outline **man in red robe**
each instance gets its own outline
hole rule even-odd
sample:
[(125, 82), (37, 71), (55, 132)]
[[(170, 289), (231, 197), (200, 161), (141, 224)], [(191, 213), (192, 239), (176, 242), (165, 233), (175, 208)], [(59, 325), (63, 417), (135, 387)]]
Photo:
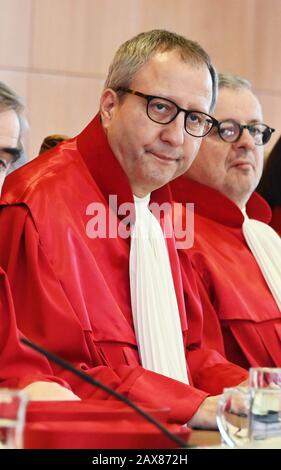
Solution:
[(26, 158), (21, 141), (25, 123), (22, 112), (24, 108), (20, 98), (8, 86), (2, 82), (0, 82), (0, 195), (5, 176), (9, 173), (23, 164)]
[[(215, 351), (200, 349), (202, 313), (196, 285), (190, 268), (183, 281), (173, 238), (167, 238), (166, 250), (174, 291), (167, 294), (176, 297), (177, 311), (184, 348), (184, 365), (188, 378), (185, 383), (142, 366), (132, 313), (129, 271), (130, 239), (127, 233), (127, 207), (134, 207), (134, 197), (142, 199), (151, 193), (150, 201), (160, 204), (171, 201), (167, 183), (184, 172), (195, 157), (202, 138), (211, 128), (213, 120), (208, 114), (216, 99), (216, 75), (207, 55), (198, 44), (172, 33), (157, 30), (141, 34), (121, 46), (111, 67), (101, 99), (99, 113), (80, 135), (56, 147), (17, 172), (8, 179), (4, 188), (0, 217), (1, 234), (0, 245), (0, 261), (8, 275), (14, 300), (17, 327), (24, 336), (64, 358), (79, 368), (132, 399), (151, 406), (168, 406), (171, 410), (169, 420), (180, 423), (190, 422), (196, 426), (214, 427), (217, 397), (207, 397), (220, 393), (224, 386), (236, 385), (247, 377), (246, 371), (228, 362)], [(52, 384), (46, 366), (36, 373), (27, 366), (20, 369), (11, 362), (9, 377), (1, 376), (3, 386), (13, 378), (14, 386), (27, 388), (32, 399), (69, 399), (104, 396), (104, 392), (95, 389), (53, 364), (47, 364), (57, 383)], [(10, 330), (11, 344), (17, 336)], [(146, 337), (142, 340), (149, 346), (150, 339)], [(185, 287), (185, 299), (183, 294), (182, 281)], [(21, 346), (23, 355), (27, 347)]]
[[(246, 368), (250, 366), (281, 366), (281, 324), (280, 305), (281, 283), (281, 253), (278, 236), (268, 225), (272, 213), (266, 202), (254, 191), (260, 179), (263, 165), (263, 144), (269, 140), (272, 130), (263, 124), (262, 110), (258, 100), (251, 90), (249, 82), (234, 76), (219, 75), (219, 95), (215, 110), (217, 125), (204, 140), (197, 157), (187, 172), (171, 184), (174, 199), (181, 203), (194, 202), (194, 244), (189, 250), (180, 250), (180, 257), (184, 266), (185, 262), (191, 260), (192, 266), (196, 274), (204, 311), (204, 327), (203, 331), (204, 345), (215, 349), (230, 360)], [(267, 232), (257, 251), (248, 239), (247, 222), (254, 223), (256, 229)], [(276, 248), (276, 257), (270, 258)], [(275, 262), (276, 270), (272, 275), (272, 271)], [(260, 249), (265, 250), (260, 257)]]

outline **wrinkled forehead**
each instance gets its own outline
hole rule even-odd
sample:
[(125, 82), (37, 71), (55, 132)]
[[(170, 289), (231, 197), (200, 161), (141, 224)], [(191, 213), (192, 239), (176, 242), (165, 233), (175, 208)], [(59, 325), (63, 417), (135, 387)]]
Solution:
[(210, 74), (206, 64), (194, 63), (191, 61), (184, 61), (176, 50), (161, 52), (155, 54), (147, 63), (143, 65), (135, 75), (130, 85), (133, 88), (146, 93), (165, 97), (173, 100), (182, 107), (188, 109), (197, 109), (205, 112), (209, 111), (212, 99), (212, 82)]
[(20, 125), (18, 117), (14, 110), (0, 110), (0, 147), (17, 147), (19, 139), (20, 133)]
[(251, 90), (240, 88), (242, 89), (236, 89), (220, 88), (218, 95), (218, 99), (213, 114), (216, 119), (220, 121), (227, 119), (233, 119), (241, 123), (262, 122), (263, 118), (261, 105), (257, 97), (253, 94)]

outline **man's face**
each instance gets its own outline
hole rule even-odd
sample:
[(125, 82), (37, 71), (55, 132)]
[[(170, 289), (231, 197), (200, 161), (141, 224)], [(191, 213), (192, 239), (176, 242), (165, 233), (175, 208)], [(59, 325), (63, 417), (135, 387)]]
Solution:
[[(134, 95), (128, 94), (119, 99), (115, 92), (107, 88), (103, 94), (101, 100), (101, 113), (103, 125), (107, 133), (109, 143), (115, 155), (128, 177), (134, 194), (141, 197), (158, 188), (185, 172), (195, 157), (202, 139), (187, 134), (184, 128), (184, 113), (180, 113), (172, 123), (163, 125), (151, 121), (146, 114), (147, 103), (145, 99)], [(195, 110), (208, 113), (212, 97), (212, 83), (210, 73), (206, 66), (195, 66), (183, 62), (176, 51), (158, 53), (143, 66), (135, 76), (130, 85), (131, 89), (150, 95), (160, 96), (172, 100), (181, 108)]]
[[(240, 138), (237, 142), (231, 143), (224, 142), (214, 129), (203, 141), (198, 154), (187, 174), (187, 176), (201, 183), (211, 187), (223, 193), (235, 202), (239, 207), (244, 207), (247, 201), (256, 187), (261, 177), (263, 165), (263, 146), (258, 146), (254, 144), (254, 139), (245, 128)], [(262, 112), (260, 104), (257, 99), (250, 90), (244, 89), (234, 90), (223, 88), (219, 90), (219, 96), (213, 116), (219, 121), (230, 119), (234, 120), (241, 124), (250, 124), (258, 122), (262, 122)]]
[(13, 160), (18, 149), (18, 145), (20, 133), (20, 126), (18, 118), (16, 112), (13, 110), (6, 110), (4, 111), (0, 111), (0, 170), (7, 170), (10, 164)]

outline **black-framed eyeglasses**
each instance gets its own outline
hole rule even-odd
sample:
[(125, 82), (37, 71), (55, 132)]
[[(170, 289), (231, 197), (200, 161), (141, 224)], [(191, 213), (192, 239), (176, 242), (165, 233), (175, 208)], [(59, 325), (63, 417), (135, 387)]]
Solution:
[(178, 115), (181, 111), (185, 114), (184, 125), (185, 131), (189, 134), (195, 137), (203, 137), (207, 135), (215, 124), (215, 119), (206, 113), (194, 110), (187, 110), (180, 107), (174, 102), (168, 99), (162, 97), (146, 94), (126, 88), (119, 88), (117, 91), (128, 93), (144, 98), (147, 102), (146, 112), (149, 119), (159, 124), (170, 124)]
[(257, 123), (245, 125), (240, 124), (234, 120), (230, 119), (220, 122), (215, 120), (214, 125), (217, 129), (220, 137), (223, 141), (231, 143), (237, 142), (240, 138), (244, 130), (247, 129), (252, 137), (254, 141), (255, 145), (264, 145), (270, 140), (272, 133), (276, 130), (262, 123)]

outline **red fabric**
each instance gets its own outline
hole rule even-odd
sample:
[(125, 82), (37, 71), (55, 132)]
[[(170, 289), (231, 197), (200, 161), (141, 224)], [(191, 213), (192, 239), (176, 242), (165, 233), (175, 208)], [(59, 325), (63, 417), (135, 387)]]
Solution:
[[(10, 287), (7, 277), (0, 267), (0, 360), (1, 364), (0, 371), (0, 379), (5, 378), (3, 385), (12, 388), (17, 387), (18, 383), (18, 379), (15, 373), (16, 370), (28, 371), (34, 380), (39, 379), (44, 373), (44, 380), (56, 381), (58, 383), (67, 387), (70, 387), (66, 382), (58, 377), (54, 377), (53, 372), (48, 362), (44, 357), (39, 355), (31, 349), (27, 350), (18, 340), (23, 336), (18, 332)], [(28, 379), (28, 377), (23, 378), (23, 382)]]
[(272, 210), (272, 218), (270, 224), (275, 231), (281, 236), (281, 206), (275, 206)]
[[(145, 419), (137, 412), (121, 401), (95, 400), (90, 399), (82, 401), (54, 401), (48, 402), (44, 401), (30, 402), (27, 404), (26, 417), (26, 422), (55, 421), (89, 421), (100, 420), (117, 421), (121, 419), (125, 419), (139, 421), (145, 421)], [(166, 423), (168, 418), (169, 408), (148, 408), (139, 403), (138, 405), (151, 416), (157, 420)]]
[[(27, 409), (25, 431), (25, 448), (157, 448), (177, 447), (175, 443), (164, 435), (154, 426), (149, 423), (138, 413), (119, 401), (93, 400), (87, 400), (82, 402), (32, 402), (28, 404)], [(187, 428), (167, 424), (169, 409), (149, 408), (139, 404), (148, 414), (185, 441), (189, 435), (191, 430)]]
[[(88, 238), (85, 227), (93, 215), (87, 215), (87, 207), (94, 202), (100, 202), (107, 217), (124, 226), (123, 217), (117, 218), (116, 213), (108, 205), (109, 194), (118, 195), (118, 208), (124, 202), (134, 202), (129, 183), (110, 148), (97, 116), (89, 126), (76, 138), (64, 143), (15, 172), (7, 178), (1, 202), (0, 223), (1, 227), (0, 248), (0, 261), (8, 275), (14, 299), (17, 327), (25, 336), (65, 359), (133, 400), (141, 401), (148, 406), (167, 406), (171, 409), (170, 420), (183, 423), (189, 420), (206, 396), (205, 392), (143, 369), (140, 365), (131, 313), (128, 264), (129, 250), (129, 239), (117, 238)], [(194, 279), (186, 279), (184, 298), (178, 258), (173, 241), (169, 239), (168, 246), (186, 348), (192, 340), (192, 350), (200, 345), (201, 306), (197, 296)], [(105, 393), (96, 389), (53, 364), (48, 364), (48, 371), (68, 383), (72, 390), (81, 397), (105, 398)], [(0, 375), (3, 385), (13, 378), (15, 386), (22, 387), (33, 380), (33, 367), (26, 365), (19, 369), (11, 354), (10, 367), (2, 368), (2, 358), (0, 354)], [(165, 187), (153, 193), (152, 200), (170, 201), (169, 189)], [(187, 332), (186, 303), (190, 317), (195, 316), (198, 322), (190, 336)], [(9, 346), (18, 348), (15, 324), (9, 334)], [(229, 364), (215, 353), (217, 361), (229, 376)], [(211, 377), (218, 391), (222, 390), (224, 384)], [(239, 369), (240, 381), (245, 378), (246, 372)], [(29, 354), (26, 347), (21, 346), (22, 355)], [(46, 375), (46, 367), (41, 367), (42, 376)], [(208, 393), (208, 388), (204, 381), (204, 388)], [(204, 370), (204, 360), (200, 365)], [(233, 380), (237, 385), (237, 376)]]
[[(170, 184), (175, 201), (184, 203), (191, 202), (195, 203), (194, 238), (194, 245), (190, 250), (179, 250), (182, 266), (185, 271), (186, 258), (191, 259), (192, 266), (197, 276), (197, 283), (204, 311), (203, 345), (216, 350), (230, 360), (246, 368), (250, 366), (281, 366), (281, 314), (257, 264), (244, 239), (242, 231), (243, 215), (237, 206), (221, 193), (189, 179), (182, 177)], [(261, 197), (254, 193), (247, 204), (247, 212), (249, 216), (267, 223), (271, 215), (269, 207)]]
[[(158, 430), (152, 424), (121, 419), (117, 426), (115, 420), (85, 421), (63, 421), (30, 423), (26, 425), (24, 435), (24, 449), (131, 449), (170, 449), (180, 447), (176, 443)], [(168, 430), (186, 442), (192, 430), (172, 424), (166, 426)]]

